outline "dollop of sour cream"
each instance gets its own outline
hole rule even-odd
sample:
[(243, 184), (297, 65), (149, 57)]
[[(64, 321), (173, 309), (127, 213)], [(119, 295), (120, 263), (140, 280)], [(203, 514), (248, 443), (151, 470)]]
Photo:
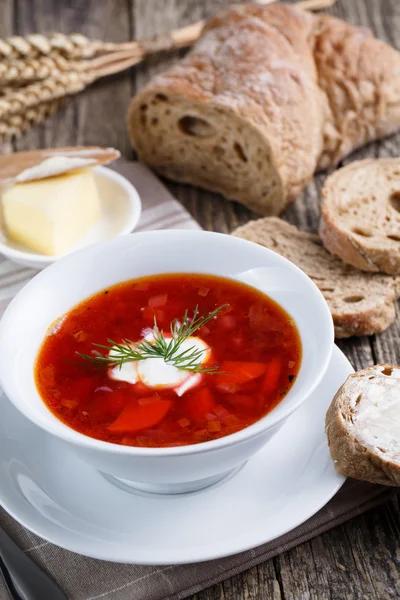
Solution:
[[(158, 389), (162, 389), (169, 388), (174, 390), (178, 396), (182, 396), (187, 391), (200, 384), (202, 377), (201, 373), (196, 373), (177, 368), (177, 367), (161, 358), (148, 358), (138, 361), (130, 361), (109, 369), (108, 375), (111, 379), (126, 382), (132, 384), (140, 382), (151, 388)], [(203, 340), (195, 336), (191, 336), (181, 343), (179, 350), (179, 354), (191, 349), (203, 351), (197, 364), (203, 364), (209, 360), (210, 354), (210, 348)], [(151, 342), (152, 338), (151, 334), (144, 337)], [(112, 358), (113, 352), (112, 347), (108, 356)], [(182, 367), (190, 361), (182, 361)], [(167, 341), (172, 338), (165, 337)]]

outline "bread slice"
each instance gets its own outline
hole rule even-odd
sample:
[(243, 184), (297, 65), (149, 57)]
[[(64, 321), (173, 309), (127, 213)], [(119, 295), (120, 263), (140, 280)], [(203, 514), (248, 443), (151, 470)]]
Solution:
[(321, 210), (320, 235), (325, 247), (332, 253), (338, 256), (347, 263), (366, 271), (377, 272), (381, 271), (394, 275), (400, 275), (400, 158), (388, 158), (386, 159), (368, 159), (352, 163), (332, 174), (327, 180), (322, 191), (323, 200)]
[(326, 429), (331, 455), (337, 470), (343, 475), (379, 484), (396, 486), (400, 485), (400, 367), (384, 364), (370, 367), (349, 376), (335, 396), (326, 414)]
[(400, 280), (387, 275), (377, 274), (366, 274), (343, 262), (326, 251), (317, 235), (299, 231), (297, 228), (276, 217), (270, 217), (250, 222), (234, 231), (234, 235), (257, 243), (271, 249), (290, 260), (306, 273), (320, 289), (330, 307), (335, 327), (335, 334), (338, 339), (357, 335), (369, 335), (383, 331), (395, 319), (395, 300), (400, 294)]

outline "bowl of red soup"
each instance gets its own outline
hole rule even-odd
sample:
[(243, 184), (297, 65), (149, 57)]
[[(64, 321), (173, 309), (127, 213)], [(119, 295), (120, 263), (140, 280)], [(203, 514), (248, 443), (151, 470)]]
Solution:
[(31, 421), (68, 445), (69, 449), (117, 484), (154, 493), (183, 493), (211, 485), (234, 473), (275, 434), (290, 415), (310, 396), (327, 370), (333, 346), (333, 324), (327, 304), (312, 281), (294, 265), (273, 252), (245, 240), (221, 234), (199, 231), (154, 231), (118, 238), (91, 246), (67, 256), (37, 275), (11, 302), (0, 324), (0, 382), (12, 403)]

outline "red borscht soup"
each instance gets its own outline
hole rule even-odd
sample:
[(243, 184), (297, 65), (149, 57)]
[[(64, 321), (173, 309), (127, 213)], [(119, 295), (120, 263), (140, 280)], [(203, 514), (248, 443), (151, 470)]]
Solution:
[(80, 433), (101, 440), (122, 445), (146, 447), (167, 447), (201, 443), (234, 433), (254, 423), (274, 408), (287, 393), (296, 378), (301, 360), (301, 343), (295, 324), (289, 315), (267, 296), (247, 285), (224, 278), (199, 274), (168, 274), (147, 277), (122, 283), (101, 291), (78, 305), (51, 327), (38, 354), (35, 377), (38, 390), (46, 405), (59, 420)]

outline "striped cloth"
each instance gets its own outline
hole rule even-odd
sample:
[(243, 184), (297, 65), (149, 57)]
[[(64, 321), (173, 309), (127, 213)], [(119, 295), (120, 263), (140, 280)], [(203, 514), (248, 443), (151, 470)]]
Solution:
[[(55, 578), (71, 600), (179, 600), (262, 562), (332, 528), (388, 499), (395, 492), (386, 488), (349, 480), (333, 499), (319, 512), (308, 521), (282, 537), (260, 547), (237, 555), (214, 561), (189, 565), (153, 567), (110, 563), (83, 557), (50, 544), (22, 527), (0, 508), (0, 525), (22, 549)], [(120, 160), (115, 169), (132, 181), (137, 188), (143, 203), (143, 211), (138, 230), (176, 228), (200, 228), (197, 224), (151, 172), (137, 163), (130, 163)], [(20, 267), (2, 258), (0, 264), (0, 311), (3, 312), (9, 301), (36, 272)], [(0, 576), (0, 600), (8, 599), (6, 588)]]

